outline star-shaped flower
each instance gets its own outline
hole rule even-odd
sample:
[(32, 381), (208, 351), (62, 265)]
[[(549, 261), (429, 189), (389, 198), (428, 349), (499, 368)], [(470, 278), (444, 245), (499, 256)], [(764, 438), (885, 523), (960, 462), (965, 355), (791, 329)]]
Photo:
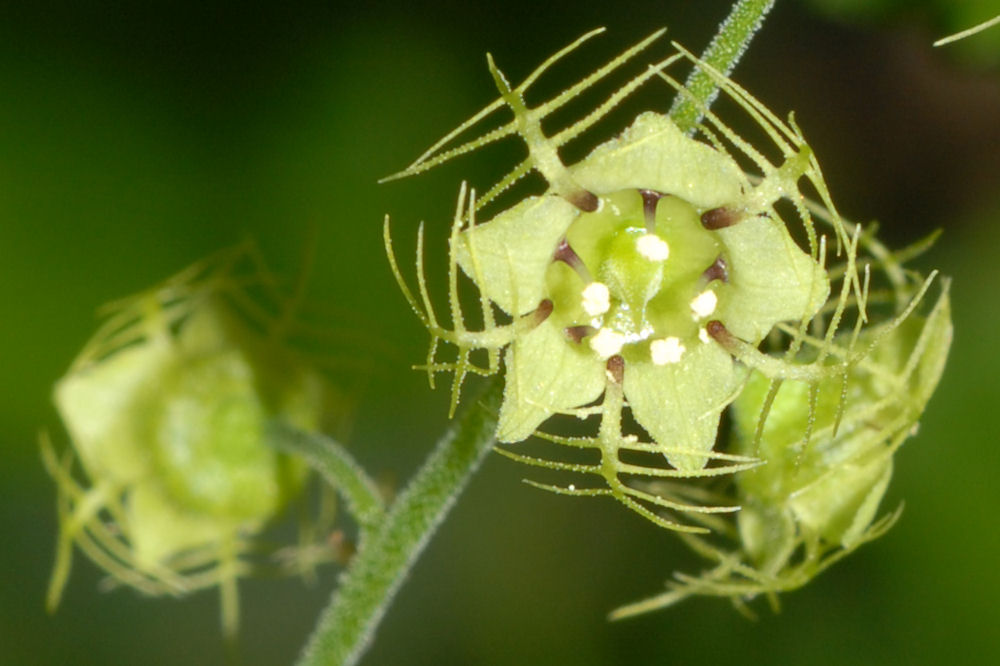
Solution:
[[(505, 354), (506, 392), (499, 418), (498, 439), (512, 443), (529, 437), (551, 414), (569, 412), (598, 400), (609, 380), (606, 360), (619, 354), (624, 360), (623, 389), (633, 415), (658, 444), (695, 451), (709, 451), (714, 444), (719, 416), (745, 378), (745, 370), (712, 335), (720, 323), (729, 334), (755, 346), (778, 322), (808, 320), (826, 300), (829, 290), (826, 274), (817, 262), (798, 247), (771, 208), (773, 201), (760, 201), (731, 157), (682, 134), (664, 115), (642, 114), (621, 137), (605, 144), (569, 170), (570, 178), (598, 198), (594, 211), (582, 210), (558, 193), (529, 198), (491, 220), (460, 233), (456, 261), (491, 301), (515, 318), (533, 312), (544, 303), (550, 314), (537, 326), (514, 337)], [(699, 470), (708, 459), (694, 454), (668, 454), (671, 464), (682, 470)]]
[[(536, 466), (601, 476), (604, 488), (540, 486), (569, 495), (610, 495), (661, 526), (700, 532), (704, 529), (665, 518), (661, 510), (706, 513), (737, 510), (737, 506), (709, 503), (673, 489), (649, 493), (632, 479), (702, 477), (737, 473), (761, 463), (757, 457), (714, 451), (721, 413), (739, 394), (751, 368), (776, 378), (803, 370), (757, 346), (779, 324), (791, 326), (780, 333), (790, 359), (801, 345), (809, 323), (827, 301), (831, 284), (824, 265), (827, 238), (819, 236), (798, 180), (808, 180), (824, 201), (829, 201), (819, 168), (799, 131), (783, 123), (741, 88), (683, 51), (652, 66), (620, 88), (593, 113), (550, 136), (543, 131), (542, 119), (657, 39), (658, 32), (546, 103), (528, 108), (522, 96), (529, 85), (567, 49), (543, 64), (520, 85), (512, 88), (490, 59), (490, 70), (502, 96), (442, 140), (396, 177), (416, 174), (502, 137), (518, 135), (529, 155), (479, 199), (463, 185), (450, 239), (449, 298), (452, 327), (442, 326), (431, 303), (418, 250), (419, 300), (407, 286), (395, 258), (386, 221), (386, 246), (393, 271), (406, 298), (432, 334), (427, 373), (453, 372), (452, 409), (466, 375), (500, 373), (503, 358), (505, 395), (498, 418), (497, 437), (501, 442), (518, 442), (534, 434), (569, 447), (598, 449), (598, 464), (555, 461), (499, 449), (505, 455)], [(772, 143), (765, 150), (751, 145), (710, 112), (694, 137), (680, 130), (665, 114), (641, 113), (619, 137), (601, 144), (579, 163), (564, 164), (558, 151), (643, 82), (659, 76), (684, 95), (688, 91), (661, 71), (674, 60), (687, 57), (708, 73), (726, 95), (749, 113)], [(532, 169), (549, 183), (545, 194), (527, 197), (483, 224), (474, 219), (483, 206)], [(842, 292), (833, 309), (835, 321), (859, 290), (852, 239), (837, 214), (824, 207), (819, 213), (834, 231), (832, 237), (848, 259)], [(543, 424), (555, 414), (601, 417), (596, 436), (565, 437), (546, 432)], [(482, 330), (467, 329), (458, 294), (459, 267), (480, 290)], [(513, 112), (515, 120), (456, 147), (447, 147), (455, 137), (504, 105)], [(442, 341), (459, 349), (455, 361), (439, 361), (437, 352)], [(797, 219), (804, 233), (803, 245), (793, 239), (784, 219)], [(644, 438), (622, 418), (627, 412), (647, 433)], [(495, 307), (505, 312), (511, 322), (497, 322)], [(485, 349), (488, 366), (472, 356)], [(773, 163), (764, 155), (777, 149), (780, 159)]]

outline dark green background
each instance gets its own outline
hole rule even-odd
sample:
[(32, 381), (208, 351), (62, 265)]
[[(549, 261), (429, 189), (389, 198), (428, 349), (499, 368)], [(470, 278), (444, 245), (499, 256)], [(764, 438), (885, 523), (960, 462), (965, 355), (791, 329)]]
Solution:
[[(0, 508), (0, 664), (210, 664), (222, 661), (215, 594), (204, 593), (183, 601), (142, 599), (128, 589), (98, 594), (99, 573), (79, 555), (59, 613), (46, 616), (43, 601), (55, 540), (54, 489), (41, 468), (36, 445), (39, 428), (61, 436), (49, 389), (93, 330), (99, 304), (147, 286), (214, 250), (253, 235), (277, 265), (292, 271), (313, 224), (319, 229), (318, 266), (311, 296), (330, 310), (330, 324), (366, 339), (330, 350), (334, 356), (375, 359), (349, 446), (377, 474), (404, 481), (445, 425), (446, 391), (428, 392), (422, 376), (407, 369), (424, 354), (425, 335), (392, 283), (381, 249), (381, 216), (391, 212), (405, 257), (418, 220), (427, 219), (432, 241), (440, 244), (461, 177), (482, 185), (495, 168), (484, 153), (417, 179), (379, 186), (375, 180), (406, 165), (430, 143), (494, 97), (482, 54), (488, 48), (514, 81), (584, 30), (607, 24), (609, 32), (553, 74), (549, 88), (564, 85), (662, 24), (697, 52), (729, 8), (726, 0), (630, 1), (595, 6), (560, 1), (542, 3), (370, 2), (348, 7), (292, 1), (255, 9), (244, 3), (39, 2), (6, 9), (0, 22), (0, 452), (3, 472)], [(1000, 3), (867, 3), (865, 11), (840, 12), (835, 1), (781, 1), (736, 74), (738, 79), (780, 115), (794, 108), (845, 216), (881, 220), (886, 236), (899, 245), (941, 226), (946, 235), (922, 263), (954, 276), (955, 343), (948, 371), (916, 437), (900, 452), (887, 506), (906, 500), (903, 519), (889, 535), (846, 560), (802, 591), (784, 596), (784, 612), (748, 622), (721, 601), (697, 600), (638, 620), (608, 625), (606, 610), (657, 590), (675, 567), (693, 564), (671, 536), (611, 503), (552, 497), (519, 483), (528, 470), (491, 455), (401, 590), (366, 664), (915, 664), (1000, 663), (998, 536), (1000, 439), (997, 331), (1000, 326), (1000, 28), (964, 46), (934, 51), (931, 40), (1000, 12)], [(332, 573), (311, 589), (296, 580), (246, 584), (243, 645), (247, 664), (290, 664), (333, 584)], [(670, 99), (655, 86), (639, 97), (641, 108), (666, 109)], [(606, 127), (605, 135), (624, 125), (634, 106)]]

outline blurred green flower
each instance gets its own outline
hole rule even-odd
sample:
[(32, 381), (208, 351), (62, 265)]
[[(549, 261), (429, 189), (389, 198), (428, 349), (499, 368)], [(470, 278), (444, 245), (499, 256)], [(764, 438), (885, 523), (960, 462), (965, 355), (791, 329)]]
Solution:
[[(281, 343), (281, 318), (268, 320), (254, 304), (247, 285), (262, 277), (240, 274), (253, 257), (245, 245), (196, 265), (157, 288), (115, 305), (108, 319), (55, 388), (55, 402), (74, 449), (59, 463), (47, 439), (42, 441), (46, 464), (59, 486), (60, 528), (59, 549), (49, 597), (50, 609), (56, 606), (68, 576), (73, 543), (117, 581), (151, 594), (178, 594), (216, 585), (223, 587), (223, 622), (228, 634), (236, 630), (235, 580), (253, 569), (242, 557), (256, 547), (254, 537), (304, 488), (306, 465), (278, 452), (265, 441), (266, 421), (276, 417), (308, 432), (318, 429), (333, 396), (325, 380), (300, 357)], [(70, 470), (74, 452), (82, 466), (90, 487), (77, 483)]]

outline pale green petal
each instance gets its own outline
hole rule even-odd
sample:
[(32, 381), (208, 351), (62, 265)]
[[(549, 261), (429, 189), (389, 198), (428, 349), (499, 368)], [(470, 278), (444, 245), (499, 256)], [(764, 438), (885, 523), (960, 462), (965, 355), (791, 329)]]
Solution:
[(460, 234), (455, 252), (458, 263), (466, 274), (473, 278), (481, 290), (502, 309), (512, 315), (520, 315), (534, 310), (544, 295), (545, 273), (560, 240), (580, 211), (558, 195), (528, 198), (488, 222), (464, 231)]
[(718, 231), (726, 247), (730, 285), (725, 289), (726, 297), (721, 299), (716, 317), (725, 324), (730, 333), (741, 339), (754, 343), (762, 340), (776, 323), (811, 316), (825, 303), (829, 293), (829, 282), (825, 273), (818, 263), (798, 247), (781, 223), (765, 217), (750, 217), (735, 225)]
[(642, 188), (679, 196), (700, 209), (734, 204), (741, 200), (744, 177), (733, 160), (709, 146), (686, 136), (664, 115), (647, 112), (639, 115), (620, 137), (600, 145), (586, 158), (570, 169), (574, 180), (583, 188), (597, 194), (603, 194), (629, 188)]
[(127, 483), (144, 475), (149, 465), (149, 457), (144, 443), (137, 440), (136, 406), (158, 390), (157, 379), (173, 361), (174, 350), (166, 340), (152, 339), (120, 351), (109, 357), (66, 376), (57, 383), (54, 394), (54, 401), (84, 466), (93, 477), (117, 483)]
[(624, 377), (624, 391), (633, 415), (662, 449), (671, 465), (681, 470), (695, 471), (705, 467), (707, 457), (671, 452), (672, 448), (709, 452), (714, 446), (720, 415), (744, 377), (746, 371), (735, 364), (730, 355), (718, 345), (711, 343), (696, 344), (677, 362), (658, 366), (649, 361), (626, 362)]
[(164, 564), (170, 557), (186, 551), (222, 541), (228, 534), (234, 534), (239, 527), (239, 523), (177, 508), (167, 497), (156, 483), (148, 481), (129, 490), (126, 509), (127, 513), (128, 538), (133, 546), (136, 559), (141, 568)]
[(516, 442), (528, 438), (553, 412), (571, 409), (594, 401), (603, 391), (605, 384), (605, 365), (584, 343), (577, 349), (575, 344), (568, 341), (563, 331), (547, 321), (527, 334), (518, 338), (508, 349), (504, 357), (507, 369), (504, 398), (499, 417), (497, 437), (500, 442)]

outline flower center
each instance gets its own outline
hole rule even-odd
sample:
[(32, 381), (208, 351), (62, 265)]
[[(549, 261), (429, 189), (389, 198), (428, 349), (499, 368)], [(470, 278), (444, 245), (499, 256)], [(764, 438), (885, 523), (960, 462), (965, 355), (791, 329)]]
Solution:
[(699, 211), (681, 198), (647, 191), (625, 190), (602, 196), (596, 211), (582, 214), (570, 226), (546, 274), (547, 293), (554, 306), (552, 315), (573, 343), (603, 359), (621, 353), (628, 360), (649, 360), (658, 365), (680, 362), (686, 350), (709, 340), (702, 327), (726, 295), (727, 276), (722, 244), (716, 232), (703, 226)]

